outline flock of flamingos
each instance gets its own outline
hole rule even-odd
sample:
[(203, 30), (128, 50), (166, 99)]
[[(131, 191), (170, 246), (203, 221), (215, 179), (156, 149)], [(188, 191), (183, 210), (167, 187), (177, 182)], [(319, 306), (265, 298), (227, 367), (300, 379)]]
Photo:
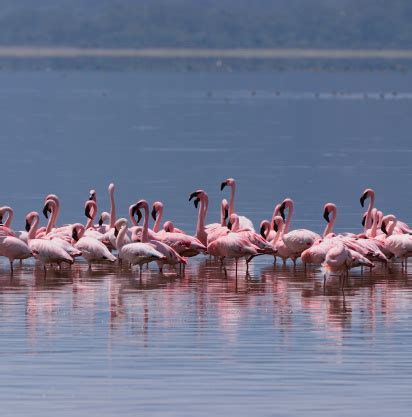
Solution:
[[(345, 280), (351, 267), (374, 267), (377, 262), (385, 264), (392, 259), (399, 258), (402, 262), (402, 267), (407, 268), (407, 258), (412, 255), (412, 229), (393, 215), (385, 215), (374, 207), (375, 194), (372, 189), (366, 189), (359, 200), (362, 206), (369, 200), (368, 208), (363, 218), (364, 231), (360, 233), (335, 234), (333, 230), (337, 213), (336, 205), (329, 203), (325, 205), (323, 215), (327, 224), (322, 236), (310, 230), (304, 229), (289, 230), (295, 205), (289, 197), (276, 206), (271, 221), (263, 220), (260, 225), (260, 233), (256, 232), (252, 222), (246, 217), (237, 214), (235, 210), (236, 181), (230, 177), (220, 185), (222, 191), (226, 186), (231, 188), (230, 201), (223, 199), (221, 205), (221, 218), (219, 223), (205, 224), (208, 207), (208, 194), (201, 189), (191, 193), (189, 198), (198, 210), (196, 233), (192, 236), (175, 227), (171, 221), (166, 221), (161, 228), (163, 205), (160, 201), (153, 204), (151, 214), (155, 222), (152, 229), (149, 228), (149, 206), (146, 200), (141, 200), (129, 207), (131, 226), (126, 218), (117, 219), (113, 184), (108, 185), (111, 207), (110, 213), (103, 212), (96, 224), (95, 220), (98, 213), (95, 190), (91, 190), (89, 198), (85, 204), (86, 225), (78, 223), (58, 225), (60, 206), (59, 198), (53, 194), (48, 195), (44, 202), (43, 214), (48, 220), (47, 227), (39, 227), (40, 215), (34, 211), (26, 215), (26, 231), (16, 231), (12, 229), (13, 211), (10, 207), (0, 207), (0, 255), (9, 259), (12, 274), (14, 261), (33, 257), (43, 265), (45, 274), (49, 265), (73, 264), (76, 257), (83, 257), (91, 268), (92, 264), (118, 262), (128, 266), (139, 265), (141, 277), (143, 265), (156, 262), (161, 273), (165, 265), (182, 270), (190, 258), (204, 253), (219, 259), (223, 268), (225, 259), (234, 257), (237, 271), (239, 258), (244, 258), (247, 267), (255, 256), (266, 255), (281, 258), (284, 264), (290, 258), (295, 265), (298, 258), (305, 264), (322, 265), (326, 277), (331, 273), (339, 274)], [(143, 216), (143, 225), (139, 224)]]

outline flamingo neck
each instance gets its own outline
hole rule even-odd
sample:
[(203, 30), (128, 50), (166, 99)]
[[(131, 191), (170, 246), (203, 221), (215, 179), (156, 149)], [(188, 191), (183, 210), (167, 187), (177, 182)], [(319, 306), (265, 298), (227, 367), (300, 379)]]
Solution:
[(366, 233), (367, 230), (372, 227), (372, 222), (373, 220), (371, 215), (372, 213), (373, 207), (374, 209), (375, 196), (374, 192), (370, 192), (370, 199), (366, 217), (365, 221), (364, 232)]
[(208, 196), (205, 194), (203, 194), (200, 200), (200, 208), (198, 214), (197, 226), (196, 231), (196, 237), (198, 237), (205, 233), (205, 220), (208, 208)]
[(229, 206), (229, 217), (233, 214), (235, 213), (234, 206), (234, 202), (236, 190), (236, 184), (234, 181), (231, 185), (231, 194)]
[(116, 247), (119, 251), (124, 245), (124, 240), (127, 230), (127, 223), (123, 223), (121, 227), (118, 235), (116, 239)]
[(279, 224), (281, 225), (278, 224), (278, 231), (277, 231), (272, 243), (274, 244), (278, 241), (283, 237), (283, 233), (284, 223)]
[(59, 215), (58, 209), (58, 205), (56, 201), (52, 200), (51, 200), (49, 204), (51, 204), (52, 208), (52, 212), (47, 225), (46, 230), (46, 235), (50, 233), (55, 227), (57, 221), (58, 213)]
[(145, 243), (149, 241), (148, 233), (149, 217), (149, 210), (147, 202), (146, 204), (145, 202), (142, 206), (144, 210), (144, 219), (142, 235), (141, 240), (142, 243)]
[(111, 208), (110, 213), (110, 228), (114, 228), (116, 220), (116, 211), (114, 195), (114, 187), (111, 187), (109, 191), (110, 195)]
[(372, 226), (370, 230), (370, 236), (372, 237), (376, 237), (377, 233), (377, 228), (379, 220), (377, 211), (375, 211), (373, 215), (372, 222)]
[(153, 231), (156, 233), (159, 232), (160, 228), (161, 221), (163, 216), (164, 207), (162, 203), (161, 205), (157, 206), (159, 207), (157, 213), (157, 215), (155, 223), (153, 227)]
[(33, 216), (33, 220), (28, 234), (28, 240), (35, 239), (36, 237), (36, 233), (38, 228), (39, 222), (39, 216), (38, 214)]
[(332, 212), (332, 217), (330, 221), (327, 225), (324, 231), (323, 236), (324, 237), (333, 232), (333, 229), (336, 221), (337, 213), (336, 208), (334, 208)]
[(290, 201), (288, 205), (288, 214), (285, 225), (284, 224), (283, 232), (282, 236), (288, 233), (289, 228), (291, 221), (294, 209), (294, 205), (292, 201)]
[(222, 227), (226, 226), (225, 216), (226, 212), (227, 202), (226, 200), (222, 200), (221, 207), (221, 225)]
[(391, 236), (393, 234), (397, 221), (395, 218), (391, 221), (390, 227), (388, 229), (388, 236)]
[(14, 212), (12, 208), (10, 207), (3, 207), (4, 213), (7, 213), (7, 219), (5, 223), (4, 224), (5, 227), (9, 227), (10, 228), (14, 215)]

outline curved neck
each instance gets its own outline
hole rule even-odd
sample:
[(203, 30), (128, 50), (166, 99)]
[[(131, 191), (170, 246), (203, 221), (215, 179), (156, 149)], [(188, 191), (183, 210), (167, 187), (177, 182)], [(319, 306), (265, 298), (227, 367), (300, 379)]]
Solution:
[(129, 206), (129, 216), (133, 225), (136, 226), (138, 226), (138, 224), (136, 220), (133, 215), (133, 211), (134, 205), (130, 205), (132, 206)]
[(163, 204), (159, 204), (158, 207), (157, 215), (155, 223), (153, 227), (153, 231), (156, 233), (159, 232), (160, 228), (161, 221), (163, 216), (163, 211), (164, 209)]
[(375, 197), (374, 193), (370, 193), (370, 198), (367, 214), (365, 221), (364, 230), (365, 234), (366, 232), (370, 227), (371, 229), (373, 218), (372, 220), (372, 215), (371, 217), (373, 206), (374, 208)]
[(234, 203), (236, 188), (236, 184), (234, 181), (231, 185), (231, 194), (229, 206), (229, 218), (234, 212), (235, 214)]
[(398, 220), (394, 219), (391, 222), (391, 223), (387, 231), (388, 231), (388, 236), (391, 236), (394, 231), (397, 221)]
[(200, 200), (200, 208), (198, 214), (197, 226), (196, 231), (196, 237), (199, 237), (203, 233), (205, 233), (205, 220), (208, 208), (208, 196), (205, 194), (203, 194)]
[(323, 237), (325, 237), (329, 234), (333, 232), (333, 230), (336, 220), (337, 215), (337, 211), (336, 208), (333, 208), (332, 214), (332, 218), (331, 219), (324, 230)]
[(143, 229), (142, 233), (141, 242), (145, 243), (149, 241), (148, 232), (149, 214), (149, 210), (148, 205), (146, 202), (142, 204), (142, 206), (144, 210), (144, 218)]
[(379, 220), (377, 211), (375, 209), (374, 211), (372, 221), (372, 225), (370, 235), (372, 237), (376, 237), (377, 232), (377, 228)]
[(226, 226), (226, 212), (228, 203), (227, 202), (224, 198), (221, 203), (221, 225), (222, 227)]
[(33, 218), (28, 235), (28, 240), (35, 239), (39, 223), (39, 215), (37, 214), (38, 215), (34, 215)]
[(94, 200), (88, 200), (85, 205), (90, 207), (89, 216), (91, 216), (87, 218), (87, 221), (85, 227), (86, 230), (92, 228), (94, 228), (94, 220), (96, 216), (97, 212), (97, 208), (96, 204)]
[(273, 241), (272, 243), (274, 244), (281, 239), (283, 235), (284, 224), (283, 222), (279, 224), (278, 225), (278, 231), (277, 231)]
[(109, 191), (110, 195), (111, 208), (110, 215), (110, 228), (114, 228), (116, 220), (116, 211), (114, 195), (114, 187), (111, 187)]
[(52, 231), (56, 224), (58, 215), (59, 214), (58, 210), (58, 206), (55, 200), (50, 200), (48, 204), (51, 205), (52, 211), (51, 209), (52, 212), (47, 225), (46, 230), (46, 235), (48, 234)]
[(127, 230), (127, 223), (123, 223), (121, 227), (118, 235), (116, 239), (116, 247), (119, 251), (124, 245), (124, 240)]
[(10, 207), (3, 207), (4, 214), (5, 213), (7, 213), (7, 219), (5, 223), (4, 224), (5, 227), (9, 227), (10, 228), (14, 215), (14, 212), (12, 208)]
[(283, 234), (287, 234), (288, 232), (292, 217), (294, 208), (294, 205), (292, 201), (290, 201), (288, 205), (288, 215), (283, 230)]

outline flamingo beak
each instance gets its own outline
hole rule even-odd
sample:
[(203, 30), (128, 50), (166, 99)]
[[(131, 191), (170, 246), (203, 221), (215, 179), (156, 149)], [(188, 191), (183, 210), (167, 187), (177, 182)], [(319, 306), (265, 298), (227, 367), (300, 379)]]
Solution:
[(47, 203), (43, 208), (42, 212), (46, 219), (48, 219), (48, 213), (52, 211), (49, 209), (49, 205)]
[(386, 225), (383, 221), (381, 228), (382, 231), (387, 235), (388, 235), (387, 228), (386, 230)]
[(139, 223), (142, 218), (142, 215), (140, 210), (139, 209), (139, 204), (138, 204), (134, 206), (132, 210), (132, 216), (136, 216), (134, 215), (137, 214), (137, 223)]
[(90, 207), (87, 205), (85, 208), (85, 216), (90, 219), (92, 219), (91, 215), (90, 214)]
[(364, 203), (368, 196), (366, 192), (365, 194), (362, 195), (360, 199), (360, 203), (362, 207), (364, 207)]
[(329, 216), (329, 212), (327, 208), (325, 208), (323, 215), (323, 217), (326, 221), (327, 222), (329, 223), (330, 221)]
[(198, 205), (200, 201), (199, 197), (198, 199), (197, 197), (194, 201), (194, 205), (197, 210), (198, 206)]
[(30, 223), (26, 220), (25, 228), (26, 232), (29, 232), (31, 227)]
[(151, 215), (154, 221), (156, 221), (157, 216), (157, 212), (154, 206), (151, 213)]
[(0, 216), (0, 224), (3, 224), (3, 216)]
[(227, 225), (228, 229), (231, 230), (232, 228), (232, 223), (230, 221), (230, 219)]
[(279, 229), (278, 227), (278, 223), (277, 225), (276, 221), (274, 221), (273, 226), (274, 231), (277, 233)]
[(285, 220), (285, 214), (284, 212), (286, 207), (284, 202), (283, 204), (282, 202), (282, 204), (279, 209), (280, 214), (283, 220)]
[(78, 233), (77, 234), (77, 230), (75, 227), (72, 232), (72, 238), (77, 241), (79, 240)]
[(224, 215), (224, 219), (226, 220), (229, 216), (229, 212), (227, 208), (225, 208)]
[(191, 201), (193, 198), (198, 197), (199, 192), (198, 194), (198, 192), (195, 192), (191, 193), (189, 197), (189, 201)]
[(361, 221), (362, 226), (365, 226), (366, 220), (366, 215), (364, 215), (362, 219), (362, 223)]
[(116, 227), (114, 230), (114, 236), (117, 237), (119, 233), (119, 231)]
[(99, 226), (102, 226), (103, 224), (103, 219), (104, 218), (100, 217), (98, 222)]
[(264, 225), (262, 225), (260, 229), (260, 234), (263, 238), (267, 238), (265, 236), (265, 231), (266, 229)]
[(227, 182), (222, 182), (221, 185), (220, 189), (221, 191), (227, 186)]

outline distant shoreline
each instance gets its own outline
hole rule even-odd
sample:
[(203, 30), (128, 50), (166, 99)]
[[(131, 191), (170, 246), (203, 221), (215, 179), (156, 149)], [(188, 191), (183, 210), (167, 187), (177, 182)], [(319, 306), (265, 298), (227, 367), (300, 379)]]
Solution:
[(70, 47), (45, 47), (23, 46), (1, 46), (0, 51), (0, 58), (110, 58), (181, 59), (203, 59), (207, 58), (220, 59), (289, 59), (324, 59), (343, 60), (348, 59), (363, 60), (378, 59), (389, 60), (394, 59), (399, 60), (412, 60), (412, 50), (370, 49), (302, 49), (296, 48), (280, 49), (257, 48), (221, 49), (177, 48), (145, 48), (141, 49), (123, 48), (92, 48)]

